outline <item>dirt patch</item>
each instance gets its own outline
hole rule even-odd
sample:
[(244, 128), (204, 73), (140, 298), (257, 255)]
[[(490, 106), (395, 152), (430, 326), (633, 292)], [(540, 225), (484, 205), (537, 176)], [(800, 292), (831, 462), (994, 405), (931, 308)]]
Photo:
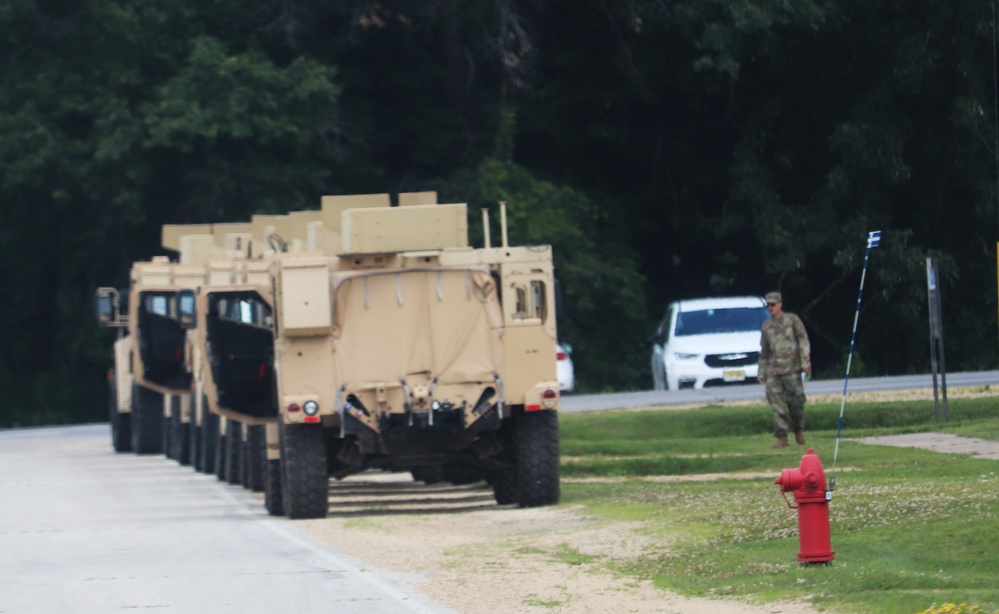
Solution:
[(552, 613), (565, 612), (603, 614), (648, 613), (699, 613), (802, 614), (815, 612), (804, 603), (753, 606), (733, 601), (691, 599), (657, 589), (652, 584), (608, 572), (607, 562), (632, 559), (647, 551), (661, 551), (669, 545), (655, 542), (641, 532), (642, 523), (597, 521), (578, 508), (564, 507), (524, 509), (497, 505), (486, 486), (423, 485), (412, 482), (407, 474), (368, 473), (335, 483), (331, 487), (331, 516), (324, 520), (300, 521), (295, 524), (353, 556), (387, 571), (420, 575), (415, 586), (427, 596), (463, 614)]

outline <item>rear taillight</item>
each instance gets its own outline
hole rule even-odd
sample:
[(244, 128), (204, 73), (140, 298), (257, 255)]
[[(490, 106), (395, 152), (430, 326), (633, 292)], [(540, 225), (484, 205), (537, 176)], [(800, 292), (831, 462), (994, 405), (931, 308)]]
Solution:
[(567, 359), (567, 355), (566, 353), (562, 351), (558, 351), (557, 354), (557, 360), (559, 361), (563, 361)]

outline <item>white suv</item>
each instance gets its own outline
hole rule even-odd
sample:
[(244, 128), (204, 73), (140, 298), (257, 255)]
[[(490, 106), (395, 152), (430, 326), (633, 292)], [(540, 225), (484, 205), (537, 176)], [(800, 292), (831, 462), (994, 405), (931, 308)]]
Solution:
[(757, 381), (761, 325), (769, 316), (764, 299), (756, 296), (706, 298), (677, 301), (670, 304), (664, 318), (650, 340), (653, 344), (652, 371), (655, 390), (691, 388), (739, 383), (753, 383)]

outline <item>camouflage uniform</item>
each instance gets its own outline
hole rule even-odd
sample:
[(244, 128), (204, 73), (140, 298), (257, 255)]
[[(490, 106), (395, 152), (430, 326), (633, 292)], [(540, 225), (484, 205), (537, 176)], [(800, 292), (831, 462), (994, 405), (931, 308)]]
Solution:
[(801, 376), (802, 368), (810, 368), (810, 343), (803, 324), (797, 315), (785, 311), (779, 317), (768, 319), (763, 323), (761, 333), (761, 349), (759, 357), (759, 378), (765, 379), (767, 398), (773, 408), (774, 434), (777, 438), (786, 437), (789, 432), (800, 433), (803, 429), (803, 413), (806, 400)]

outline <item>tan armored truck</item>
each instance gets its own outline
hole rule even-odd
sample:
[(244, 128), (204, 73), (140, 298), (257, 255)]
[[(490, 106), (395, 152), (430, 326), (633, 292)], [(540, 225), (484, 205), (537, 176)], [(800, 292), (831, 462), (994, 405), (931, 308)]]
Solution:
[[(509, 246), (503, 212), (501, 246), (492, 247), (484, 212), (484, 248), (469, 247), (465, 204), (437, 205), (435, 193), (400, 194), (398, 206), (390, 206), (388, 194), (324, 198), (318, 221), (298, 217), (298, 227), (264, 232), (270, 252), (208, 262), (196, 296), (197, 327), (188, 327), (187, 370), (193, 381), (192, 433), (202, 433), (192, 445), (204, 460), (209, 445), (216, 445), (216, 474), (229, 456), (228, 467), (261, 468), (268, 512), (297, 518), (322, 517), (328, 512), (328, 477), (340, 478), (372, 468), (411, 471), (414, 477), (444, 469), (449, 476), (486, 476), (498, 502), (530, 506), (555, 503), (559, 497), (558, 388), (555, 371), (555, 324), (552, 257), (550, 246)], [(216, 435), (208, 428), (214, 415), (224, 425)]]
[(113, 446), (116, 451), (133, 451), (139, 454), (160, 453), (171, 447), (170, 430), (163, 427), (172, 410), (179, 415), (184, 409), (191, 380), (184, 363), (185, 331), (194, 325), (195, 290), (203, 283), (204, 267), (172, 263), (165, 257), (155, 257), (150, 262), (135, 262), (131, 270), (129, 291), (120, 291), (113, 288), (100, 288), (97, 292), (98, 321), (103, 325), (119, 328), (119, 335), (114, 345), (114, 366), (109, 372), (109, 414)]
[(293, 518), (323, 517), (328, 511), (328, 477), (342, 478), (371, 468), (411, 471), (431, 467), (480, 470), (492, 484), (497, 502), (531, 506), (555, 503), (559, 498), (559, 444), (557, 414), (560, 399), (555, 367), (556, 330), (552, 252), (549, 246), (509, 246), (503, 209), (501, 246), (492, 247), (487, 228), (483, 249), (469, 247), (466, 208), (464, 204), (436, 204), (436, 193), (400, 194), (399, 206), (390, 206), (389, 195), (323, 197), (323, 223), (310, 225), (310, 252), (276, 254), (272, 268), (276, 405), (273, 409), (278, 428), (268, 431), (268, 483), (280, 484), (283, 512)]

